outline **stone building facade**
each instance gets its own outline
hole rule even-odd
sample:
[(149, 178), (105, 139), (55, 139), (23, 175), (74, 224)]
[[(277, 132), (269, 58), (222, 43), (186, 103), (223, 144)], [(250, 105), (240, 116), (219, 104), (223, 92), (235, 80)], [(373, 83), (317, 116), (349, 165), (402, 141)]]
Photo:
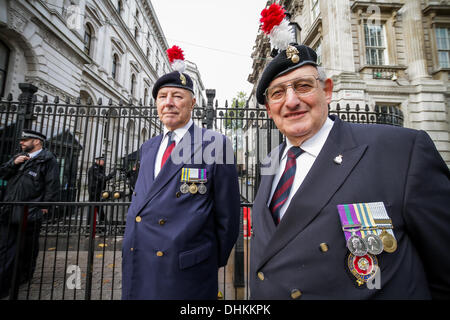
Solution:
[[(297, 41), (315, 49), (319, 57), (318, 61), (335, 84), (331, 110), (339, 103), (342, 108), (348, 105), (352, 108), (368, 106), (372, 110), (376, 107), (388, 106), (397, 109), (404, 116), (403, 127), (426, 130), (433, 140), (445, 161), (450, 165), (450, 83), (449, 79), (450, 65), (450, 1), (440, 0), (355, 1), (351, 0), (283, 0), (277, 2), (284, 6), (290, 15), (290, 20), (296, 31)], [(255, 94), (256, 86), (266, 63), (270, 60), (271, 47), (267, 37), (260, 31), (256, 38), (253, 54), (253, 70), (247, 80), (254, 85), (251, 97), (252, 103), (256, 103)], [(267, 6), (274, 2), (268, 1)]]
[[(168, 45), (150, 0), (70, 0), (24, 1), (0, 0), (0, 98), (10, 93), (16, 98), (20, 92), (17, 84), (23, 82), (31, 83), (39, 88), (37, 95), (57, 96), (64, 101), (68, 98), (73, 99), (80, 97), (84, 103), (90, 98), (95, 102), (100, 98), (104, 101), (111, 99), (116, 103), (121, 100), (138, 104), (140, 100), (145, 106), (150, 103), (152, 86), (158, 77), (172, 70), (166, 55)], [(197, 96), (197, 100), (202, 101), (204, 88), (199, 72), (195, 64), (191, 64), (187, 72), (194, 76)]]

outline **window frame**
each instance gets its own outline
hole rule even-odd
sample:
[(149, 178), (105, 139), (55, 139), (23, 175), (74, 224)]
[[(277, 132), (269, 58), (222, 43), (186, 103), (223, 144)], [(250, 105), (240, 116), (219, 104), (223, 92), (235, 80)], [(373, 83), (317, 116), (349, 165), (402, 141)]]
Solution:
[[(85, 31), (83, 40), (84, 46), (84, 52), (89, 56), (91, 56), (92, 52), (92, 41), (94, 33), (93, 28), (89, 23), (86, 23), (85, 26)], [(86, 39), (87, 35), (89, 38), (89, 40), (87, 42)]]
[[(436, 26), (434, 29), (434, 34), (436, 46), (436, 49), (437, 67), (442, 69), (446, 69), (450, 68), (450, 26)], [(447, 44), (446, 43), (447, 47), (446, 49), (438, 48), (440, 47), (440, 43), (438, 35), (438, 30), (447, 30), (446, 40)], [(447, 58), (446, 65), (442, 65), (441, 59), (440, 56), (440, 52), (446, 52), (447, 54)]]
[[(372, 66), (385, 66), (389, 65), (388, 43), (387, 42), (386, 29), (385, 22), (382, 22), (378, 25), (374, 25), (372, 26), (368, 24), (367, 21), (364, 21), (363, 28), (363, 32), (364, 40), (363, 38), (364, 50), (365, 64)], [(368, 45), (368, 38), (371, 43), (370, 33), (368, 36), (367, 31), (369, 31), (369, 27), (373, 27), (374, 26), (381, 27), (381, 33), (380, 37), (382, 42), (381, 45)], [(377, 61), (378, 63), (374, 63), (370, 58), (369, 51), (367, 50), (376, 50), (377, 53), (382, 50), (382, 56), (383, 62)], [(375, 42), (378, 42), (380, 39), (375, 38)], [(377, 60), (380, 58), (378, 54), (377, 55)]]
[(11, 55), (11, 50), (6, 44), (6, 43), (1, 40), (0, 41), (0, 46), (5, 49), (6, 56), (4, 68), (0, 65), (0, 98), (4, 97), (6, 87), (6, 83), (8, 74), (8, 68), (9, 62)]

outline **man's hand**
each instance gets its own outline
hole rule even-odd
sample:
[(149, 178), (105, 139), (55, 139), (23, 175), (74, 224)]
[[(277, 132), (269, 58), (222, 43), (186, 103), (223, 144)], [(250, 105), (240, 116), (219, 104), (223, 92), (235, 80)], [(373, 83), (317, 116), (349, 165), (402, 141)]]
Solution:
[(40, 210), (44, 213), (42, 214), (47, 214), (48, 213), (48, 209), (42, 209)]
[(25, 155), (23, 155), (16, 157), (14, 160), (14, 164), (17, 165), (18, 165), (30, 159), (31, 158)]

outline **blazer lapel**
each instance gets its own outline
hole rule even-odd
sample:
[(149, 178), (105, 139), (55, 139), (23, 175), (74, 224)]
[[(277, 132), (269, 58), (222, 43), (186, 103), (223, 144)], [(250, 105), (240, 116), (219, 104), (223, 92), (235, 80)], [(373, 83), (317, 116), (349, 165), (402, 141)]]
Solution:
[(159, 146), (162, 140), (163, 136), (162, 134), (151, 140), (150, 145), (143, 156), (145, 157), (141, 162), (146, 164), (143, 166), (141, 166), (141, 170), (144, 169), (143, 171), (142, 177), (144, 180), (146, 188), (144, 189), (148, 190), (153, 183), (154, 179), (154, 169)]
[[(299, 233), (319, 214), (321, 210), (329, 201), (336, 192), (359, 161), (367, 148), (367, 145), (356, 145), (351, 134), (349, 127), (338, 119), (335, 119), (335, 123), (322, 149), (302, 184), (295, 194), (284, 216), (268, 244), (264, 258), (261, 261), (260, 267), (283, 248), (293, 238)], [(337, 155), (342, 155), (343, 160), (341, 164), (336, 164), (333, 160)]]
[(273, 235), (276, 230), (276, 227), (272, 217), (272, 215), (267, 205), (269, 200), (272, 188), (273, 181), (276, 173), (276, 169), (279, 165), (280, 160), (284, 149), (287, 143), (283, 142), (283, 143), (273, 150), (261, 165), (261, 176), (262, 176), (260, 185), (258, 188), (258, 192), (256, 197), (254, 201), (254, 212), (260, 212), (262, 215), (262, 224), (260, 227), (265, 228), (260, 231), (265, 235), (264, 238), (268, 240)]

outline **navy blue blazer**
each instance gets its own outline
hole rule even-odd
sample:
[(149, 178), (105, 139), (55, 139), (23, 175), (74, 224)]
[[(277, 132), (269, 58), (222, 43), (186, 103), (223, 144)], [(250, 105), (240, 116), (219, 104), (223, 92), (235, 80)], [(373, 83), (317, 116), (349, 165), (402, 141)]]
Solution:
[[(295, 194), (280, 224), (276, 228), (267, 205), (274, 175), (263, 175), (255, 201), (253, 212), (253, 234), (251, 242), (250, 275), (251, 299), (289, 299), (293, 297), (303, 299), (407, 299), (450, 298), (450, 255), (448, 251), (450, 240), (450, 174), (447, 166), (439, 154), (429, 136), (423, 131), (380, 125), (351, 124), (330, 116), (335, 122), (324, 146), (302, 184)], [(337, 210), (337, 204), (383, 202), (392, 221), (399, 248), (393, 253), (384, 252), (378, 255), (381, 289), (369, 289), (366, 285), (358, 286), (353, 275), (349, 272), (346, 260), (348, 251)], [(343, 155), (341, 165), (332, 161), (339, 154)], [(327, 243), (329, 251), (324, 252), (320, 250), (320, 243)], [(283, 149), (284, 143), (276, 149)]]
[[(162, 139), (162, 134), (142, 144), (140, 169), (131, 205), (128, 211), (125, 233), (123, 242), (122, 299), (217, 299), (218, 287), (218, 268), (226, 264), (231, 250), (238, 236), (240, 211), (240, 201), (236, 163), (230, 141), (224, 136), (218, 133), (200, 128), (193, 124), (180, 142), (173, 150), (172, 156), (177, 155), (184, 160), (180, 164), (171, 156), (155, 179), (154, 168), (158, 149)], [(206, 194), (180, 193), (182, 168), (201, 168), (207, 171)], [(203, 153), (216, 156), (214, 163), (202, 157)], [(212, 141), (218, 142), (213, 146)]]

